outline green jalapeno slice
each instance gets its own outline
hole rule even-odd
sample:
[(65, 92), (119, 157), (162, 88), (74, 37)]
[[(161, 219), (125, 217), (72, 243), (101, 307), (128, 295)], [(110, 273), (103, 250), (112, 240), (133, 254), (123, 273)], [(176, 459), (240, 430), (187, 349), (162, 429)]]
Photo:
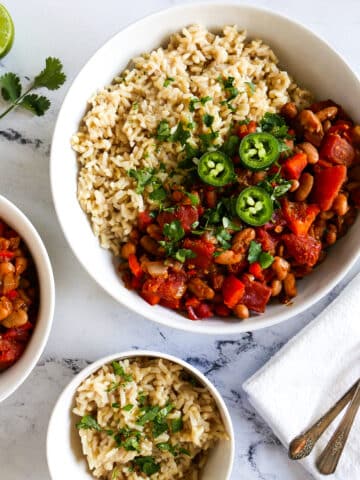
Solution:
[(257, 133), (252, 133), (245, 136), (240, 143), (239, 153), (242, 164), (247, 168), (254, 171), (265, 169), (272, 165), (279, 157), (280, 153), (279, 144), (278, 140), (272, 135), (266, 132), (261, 132)]
[(236, 211), (241, 220), (251, 226), (261, 226), (268, 222), (271, 218), (274, 210), (273, 206), (273, 202), (269, 194), (263, 189), (257, 186), (253, 186), (245, 189), (241, 192), (237, 200), (236, 207)]
[(225, 154), (219, 151), (212, 151), (204, 154), (200, 159), (198, 165), (198, 175), (204, 183), (217, 187), (223, 186), (233, 181), (235, 177), (233, 164), (231, 159)]

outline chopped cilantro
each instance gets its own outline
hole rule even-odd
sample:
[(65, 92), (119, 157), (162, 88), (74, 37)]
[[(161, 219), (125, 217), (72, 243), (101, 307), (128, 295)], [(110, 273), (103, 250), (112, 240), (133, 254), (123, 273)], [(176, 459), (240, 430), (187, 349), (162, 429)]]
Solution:
[(101, 431), (102, 429), (94, 417), (90, 415), (86, 415), (82, 417), (82, 419), (75, 426), (79, 429), (92, 429), (97, 431)]
[(160, 470), (160, 465), (156, 463), (154, 457), (150, 456), (145, 456), (143, 457), (136, 457), (133, 461), (140, 469), (141, 471), (147, 475), (152, 475), (156, 473)]
[(200, 201), (198, 195), (193, 194), (185, 191), (185, 195), (191, 200), (191, 204), (194, 206), (195, 206), (199, 205)]
[(208, 96), (204, 96), (206, 97), (202, 97), (200, 100), (201, 104), (204, 105), (208, 102), (212, 100), (212, 97)]
[(167, 120), (161, 120), (159, 124), (158, 125), (156, 132), (156, 138), (161, 141), (166, 141), (170, 139), (171, 135), (171, 133), (169, 123)]
[(208, 150), (212, 145), (215, 139), (218, 138), (219, 134), (219, 132), (217, 131), (211, 131), (210, 133), (202, 134), (199, 135), (202, 145), (202, 147), (204, 150)]
[(181, 417), (170, 420), (172, 421), (171, 422), (171, 429), (172, 433), (176, 433), (182, 430), (183, 426), (183, 422)]
[(171, 140), (175, 142), (177, 141), (182, 145), (184, 146), (189, 138), (190, 138), (191, 134), (189, 130), (184, 129), (183, 124), (180, 122), (177, 127), (175, 131), (171, 137)]
[(251, 241), (248, 254), (248, 260), (250, 264), (254, 263), (255, 262), (259, 262), (260, 266), (264, 269), (269, 268), (272, 264), (274, 260), (274, 257), (267, 252), (262, 251), (262, 247), (261, 244), (255, 241)]
[(214, 116), (208, 114), (204, 114), (202, 118), (205, 125), (210, 128), (212, 125), (214, 121)]
[(184, 263), (186, 260), (187, 259), (196, 257), (196, 255), (192, 250), (183, 248), (181, 248), (175, 252), (174, 258), (182, 263)]
[(160, 406), (156, 406), (152, 407), (151, 406), (147, 408), (144, 414), (136, 421), (136, 424), (142, 426), (149, 422), (154, 420), (157, 416), (160, 410)]
[(225, 228), (219, 227), (220, 228), (216, 229), (215, 236), (218, 242), (224, 250), (225, 249), (229, 249), (231, 246), (231, 244), (227, 241), (231, 239), (231, 235)]
[(142, 169), (131, 169), (127, 172), (130, 177), (135, 179), (137, 183), (136, 192), (137, 193), (141, 194), (144, 190), (145, 186), (152, 182), (153, 180), (154, 175), (157, 171), (153, 168), (146, 167)]
[(170, 83), (175, 81), (175, 79), (171, 77), (167, 77), (164, 82), (163, 85), (165, 87), (167, 87), (171, 84)]
[(133, 380), (132, 376), (128, 374), (126, 374), (124, 368), (120, 365), (118, 361), (114, 361), (113, 360), (112, 365), (115, 375), (121, 376), (126, 382), (129, 382)]
[(224, 153), (230, 157), (234, 157), (237, 153), (240, 142), (240, 138), (236, 135), (230, 135), (225, 141), (222, 146), (221, 149)]
[(256, 87), (254, 83), (250, 81), (249, 82), (245, 82), (245, 83), (247, 86), (249, 90), (251, 95), (253, 95), (255, 93)]
[(129, 404), (125, 405), (123, 408), (122, 406), (122, 410), (123, 410), (128, 412), (132, 410), (134, 406), (133, 404)]
[(112, 408), (120, 408), (120, 404), (117, 402), (115, 402), (111, 404)]
[(106, 393), (107, 392), (109, 393), (114, 391), (120, 387), (121, 383), (122, 382), (111, 382), (110, 386), (106, 389)]
[(163, 231), (164, 235), (170, 240), (174, 242), (176, 242), (183, 238), (185, 236), (185, 232), (179, 220), (173, 220), (172, 222), (164, 224)]
[(163, 186), (157, 185), (155, 186), (158, 188), (156, 188), (150, 193), (149, 198), (152, 200), (160, 202), (164, 200), (166, 200), (165, 199), (167, 195), (166, 191)]
[(277, 114), (267, 112), (263, 117), (260, 122), (260, 126), (262, 131), (270, 133), (279, 139), (292, 138), (288, 133), (288, 127), (283, 117)]

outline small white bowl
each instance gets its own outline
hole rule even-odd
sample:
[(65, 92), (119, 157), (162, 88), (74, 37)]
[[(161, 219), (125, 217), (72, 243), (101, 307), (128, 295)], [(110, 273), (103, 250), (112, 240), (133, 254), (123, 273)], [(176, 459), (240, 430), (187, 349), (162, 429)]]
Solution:
[(149, 16), (129, 26), (116, 35), (94, 54), (77, 76), (66, 96), (59, 114), (54, 133), (51, 152), (51, 183), (54, 202), (58, 217), (68, 242), (80, 262), (99, 285), (120, 303), (150, 319), (166, 326), (199, 333), (226, 335), (250, 331), (270, 326), (288, 319), (310, 307), (335, 286), (359, 257), (360, 220), (358, 220), (345, 237), (331, 249), (327, 258), (313, 273), (298, 283), (298, 296), (294, 298), (291, 307), (278, 304), (269, 305), (263, 315), (252, 317), (244, 321), (232, 320), (216, 317), (194, 322), (175, 312), (160, 306), (152, 307), (139, 297), (137, 293), (126, 289), (114, 267), (113, 258), (109, 252), (101, 248), (91, 229), (89, 221), (77, 202), (77, 162), (75, 152), (71, 149), (70, 138), (78, 129), (79, 123), (85, 112), (88, 99), (100, 88), (110, 83), (115, 76), (125, 68), (130, 60), (139, 54), (150, 51), (167, 41), (170, 34), (194, 23), (200, 23), (214, 31), (228, 24), (247, 29), (249, 37), (262, 39), (272, 47), (280, 60), (280, 65), (294, 77), (298, 84), (311, 90), (319, 100), (331, 98), (343, 106), (355, 120), (360, 121), (360, 84), (358, 79), (343, 59), (323, 40), (301, 25), (285, 17), (266, 10), (244, 5), (226, 4), (207, 4), (201, 3), (178, 6)]
[(123, 360), (127, 358), (142, 357), (150, 357), (161, 358), (179, 364), (191, 374), (210, 391), (217, 405), (230, 440), (221, 440), (211, 452), (201, 478), (203, 480), (229, 480), (231, 475), (234, 457), (235, 445), (233, 428), (231, 418), (227, 408), (219, 392), (209, 380), (198, 370), (188, 363), (176, 357), (158, 352), (141, 350), (133, 350), (126, 352), (115, 354), (102, 358), (82, 370), (69, 384), (61, 394), (53, 410), (49, 423), (47, 435), (47, 461), (52, 480), (74, 479), (79, 480), (90, 480), (94, 478), (88, 469), (86, 459), (82, 452), (80, 439), (75, 425), (78, 420), (72, 412), (76, 390), (83, 380), (103, 366), (115, 360)]
[(39, 235), (34, 227), (24, 214), (12, 203), (1, 195), (0, 197), (0, 218), (17, 232), (26, 244), (34, 261), (37, 272), (40, 291), (39, 309), (36, 324), (30, 340), (23, 354), (16, 363), (3, 372), (0, 372), (0, 402), (13, 393), (24, 381), (28, 376), (36, 364), (45, 347), (50, 331), (53, 319), (55, 295), (55, 289), (52, 269), (48, 255), (44, 245)]

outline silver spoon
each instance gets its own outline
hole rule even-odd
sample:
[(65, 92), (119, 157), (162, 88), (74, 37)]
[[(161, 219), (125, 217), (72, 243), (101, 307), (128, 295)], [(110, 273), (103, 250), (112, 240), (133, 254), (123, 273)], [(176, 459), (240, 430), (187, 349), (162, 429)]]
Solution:
[(320, 473), (327, 475), (334, 473), (336, 469), (347, 440), (360, 405), (360, 381), (358, 381), (357, 388), (349, 406), (341, 422), (317, 461), (317, 467)]
[(289, 448), (289, 457), (294, 460), (298, 460), (304, 458), (310, 454), (314, 446), (320, 437), (324, 432), (350, 401), (354, 395), (360, 379), (355, 382), (355, 383), (336, 403), (332, 408), (327, 412), (307, 430), (291, 441)]

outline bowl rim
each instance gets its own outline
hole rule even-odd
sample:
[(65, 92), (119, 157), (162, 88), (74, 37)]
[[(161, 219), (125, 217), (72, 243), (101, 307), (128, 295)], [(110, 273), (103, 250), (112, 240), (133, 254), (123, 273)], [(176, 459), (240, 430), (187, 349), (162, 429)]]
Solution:
[(52, 479), (56, 478), (53, 474), (50, 450), (51, 436), (54, 429), (55, 415), (67, 395), (71, 393), (73, 402), (76, 390), (80, 384), (84, 380), (103, 366), (115, 360), (123, 360), (136, 357), (151, 357), (164, 359), (180, 365), (201, 381), (209, 391), (215, 400), (229, 436), (230, 454), (230, 460), (227, 468), (226, 475), (222, 480), (229, 480), (233, 469), (235, 453), (235, 437), (232, 419), (227, 406), (220, 392), (210, 380), (199, 370), (188, 362), (170, 354), (160, 352), (151, 350), (142, 350), (130, 350), (123, 352), (108, 355), (97, 360), (87, 366), (74, 376), (61, 392), (52, 410), (48, 424), (46, 439), (46, 455), (48, 468)]
[[(50, 162), (50, 180), (53, 202), (58, 220), (67, 242), (78, 261), (94, 281), (112, 298), (122, 305), (144, 317), (164, 326), (182, 331), (200, 334), (215, 335), (223, 334), (230, 335), (254, 331), (273, 326), (295, 317), (317, 303), (340, 282), (360, 257), (360, 247), (352, 258), (343, 263), (339, 272), (331, 276), (326, 285), (318, 289), (312, 298), (307, 299), (288, 308), (284, 308), (282, 312), (272, 319), (257, 317), (256, 324), (239, 321), (226, 324), (226, 328), (222, 325), (211, 326), (202, 324), (201, 319), (197, 322), (189, 321), (174, 325), (157, 314), (158, 309), (149, 305), (145, 314), (143, 305), (139, 302), (133, 302), (129, 299), (120, 299), (109, 291), (105, 285), (99, 283), (95, 275), (90, 270), (86, 262), (82, 260), (73, 246), (68, 236), (66, 228), (63, 224), (59, 202), (55, 192), (55, 179), (53, 173), (56, 155), (55, 150), (56, 138), (61, 126), (63, 110), (72, 89), (82, 71), (92, 62), (94, 57), (100, 55), (115, 38), (130, 29), (152, 18), (172, 12), (188, 10), (204, 7), (225, 9), (230, 8), (236, 8), (240, 11), (247, 10), (268, 15), (270, 17), (276, 17), (286, 21), (314, 37), (321, 44), (331, 51), (334, 56), (346, 67), (351, 75), (360, 83), (360, 76), (352, 68), (347, 60), (326, 40), (319, 34), (314, 32), (298, 21), (289, 16), (267, 8), (255, 6), (247, 3), (240, 4), (229, 1), (225, 3), (212, 1), (208, 3), (195, 2), (188, 4), (182, 4), (163, 9), (157, 10), (134, 21), (130, 22), (115, 34), (110, 36), (87, 60), (81, 67), (71, 83), (64, 98), (56, 120), (51, 143)], [(119, 288), (125, 288), (119, 280)]]
[[(52, 267), (46, 248), (39, 234), (34, 226), (24, 213), (13, 203), (0, 194), (0, 207), (8, 211), (11, 217), (15, 217), (26, 231), (25, 235), (19, 233), (29, 250), (36, 267), (39, 284), (40, 298), (39, 309), (35, 326), (34, 331), (21, 357), (10, 367), (0, 374), (0, 403), (7, 398), (17, 390), (31, 373), (38, 361), (45, 348), (51, 329), (53, 321), (55, 304), (55, 285)], [(1, 375), (7, 375), (11, 376), (13, 369), (19, 369), (19, 372), (15, 371), (13, 380), (8, 380), (8, 386), (3, 389), (1, 387)], [(26, 360), (25, 367), (19, 363)]]

